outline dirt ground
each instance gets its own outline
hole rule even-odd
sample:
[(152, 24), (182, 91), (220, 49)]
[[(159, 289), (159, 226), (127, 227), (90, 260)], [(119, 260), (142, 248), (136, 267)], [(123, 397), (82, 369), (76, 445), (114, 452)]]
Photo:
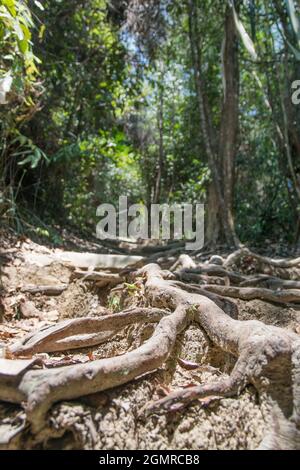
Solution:
[[(116, 389), (88, 396), (76, 401), (59, 403), (50, 410), (49, 421), (51, 431), (46, 438), (35, 438), (27, 427), (8, 443), (2, 440), (8, 425), (18, 426), (23, 415), (22, 407), (0, 402), (0, 448), (43, 449), (148, 449), (189, 449), (193, 450), (218, 449), (256, 449), (265, 432), (265, 420), (268, 410), (263, 398), (258, 396), (254, 387), (250, 386), (237, 399), (203, 400), (180, 412), (162, 413), (146, 418), (142, 409), (149, 401), (163, 396), (175, 389), (208, 382), (222, 374), (229, 374), (234, 364), (233, 358), (215, 348), (202, 330), (194, 324), (178, 338), (172, 355), (161, 369)], [(49, 254), (52, 249), (29, 241), (6, 241), (2, 250), (0, 322), (0, 356), (5, 356), (7, 346), (35, 329), (69, 318), (104, 315), (117, 312), (125, 305), (140, 304), (141, 300), (137, 294), (127, 293), (120, 295), (118, 289), (109, 295), (108, 289), (97, 288), (96, 283), (73, 279), (71, 268), (64, 264), (56, 263), (42, 267), (24, 262), (24, 255), (31, 252)], [(153, 324), (144, 327), (132, 326), (126, 328), (105, 345), (93, 349), (42, 355), (51, 368), (67, 361), (82, 362), (123, 354), (142, 344), (153, 332)], [(240, 320), (256, 319), (270, 325), (280, 326), (300, 334), (300, 311), (293, 306), (281, 306), (256, 300), (247, 302), (236, 299)], [(58, 296), (24, 293), (21, 288), (31, 285), (55, 285), (67, 284), (67, 289)], [(188, 370), (178, 358), (200, 364), (196, 370)]]

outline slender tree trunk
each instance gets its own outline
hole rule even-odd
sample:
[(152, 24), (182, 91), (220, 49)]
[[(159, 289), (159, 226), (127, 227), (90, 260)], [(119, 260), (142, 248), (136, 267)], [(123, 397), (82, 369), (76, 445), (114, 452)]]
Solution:
[[(213, 128), (211, 113), (205, 90), (201, 64), (201, 46), (199, 42), (197, 8), (193, 0), (188, 0), (189, 34), (193, 69), (200, 117), (202, 138), (204, 142), (207, 157), (212, 176), (212, 180), (209, 192), (206, 235), (209, 243), (225, 242), (230, 246), (236, 246), (240, 244), (235, 232), (233, 209), (234, 175), (238, 130), (239, 81), (237, 41), (234, 21), (231, 8), (227, 5), (225, 20), (225, 34), (223, 52), (224, 94), (224, 101), (222, 110), (221, 125), (219, 132)], [(219, 147), (215, 143), (218, 139), (219, 134)]]
[(154, 201), (153, 199), (154, 204), (159, 204), (161, 194), (162, 178), (164, 162), (164, 91), (162, 86), (160, 84), (159, 89), (159, 104), (157, 118), (157, 123), (159, 134), (159, 148), (158, 163), (156, 181), (154, 195)]
[(234, 197), (235, 175), (235, 168), (237, 147), (239, 124), (239, 72), (238, 49), (238, 43), (234, 19), (231, 8), (227, 7), (226, 11), (224, 40), (222, 54), (224, 82), (224, 99), (222, 113), (219, 146), (219, 159), (223, 165), (223, 195), (226, 208), (224, 216), (227, 220), (225, 226), (229, 228), (229, 236), (235, 245), (239, 243), (235, 231), (234, 217), (233, 213)]
[(218, 200), (218, 196), (215, 189), (215, 185), (212, 180), (208, 187), (207, 191), (206, 218), (205, 222), (206, 226), (206, 237), (209, 242), (212, 246), (216, 246), (218, 242), (222, 239), (222, 230), (221, 219), (222, 219), (219, 205)]

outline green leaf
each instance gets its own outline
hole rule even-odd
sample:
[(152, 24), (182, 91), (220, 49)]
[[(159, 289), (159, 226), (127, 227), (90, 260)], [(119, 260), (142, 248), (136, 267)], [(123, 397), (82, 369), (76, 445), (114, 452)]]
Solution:
[(2, 2), (1, 3), (7, 8), (11, 15), (15, 18), (17, 16), (17, 12), (15, 6), (15, 0), (2, 0)]
[(21, 28), (23, 32), (24, 36), (24, 37), (28, 42), (31, 38), (31, 33), (28, 28), (25, 24), (21, 24)]
[(43, 39), (46, 28), (47, 27), (43, 24), (44, 25), (41, 25), (39, 32), (39, 39), (41, 40)]
[(33, 156), (31, 153), (29, 156), (28, 156), (23, 160), (19, 162), (18, 163), (19, 166), (23, 166), (28, 163), (31, 162), (32, 162)]
[(27, 50), (28, 52), (29, 45), (27, 40), (25, 39), (18, 41), (18, 46), (21, 53), (22, 51), (22, 54), (26, 54)]

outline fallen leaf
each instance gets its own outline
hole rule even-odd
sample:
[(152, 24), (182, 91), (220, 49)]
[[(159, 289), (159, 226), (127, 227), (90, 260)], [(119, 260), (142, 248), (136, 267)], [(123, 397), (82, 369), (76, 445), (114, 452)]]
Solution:
[(199, 368), (201, 366), (197, 363), (194, 363), (194, 362), (182, 359), (179, 358), (178, 361), (179, 365), (183, 368), (187, 370), (194, 370)]
[(93, 351), (89, 351), (91, 352), (87, 352), (89, 353), (87, 354), (90, 361), (94, 361), (95, 359), (93, 353)]
[(43, 360), (43, 365), (48, 368), (52, 368), (65, 366), (78, 364), (83, 363), (85, 363), (89, 361), (89, 357), (87, 356), (76, 355), (72, 356), (68, 356), (56, 358), (52, 358), (48, 360)]
[(5, 348), (4, 353), (4, 357), (5, 359), (9, 359), (13, 360), (14, 359), (14, 355), (12, 354), (8, 348)]
[(190, 384), (186, 384), (181, 387), (186, 389), (187, 388), (193, 388), (199, 384), (192, 383), (188, 383)]
[(14, 333), (6, 331), (0, 331), (0, 339), (3, 340), (11, 338), (15, 336), (17, 334), (15, 333)]
[(222, 372), (218, 369), (209, 365), (203, 365), (199, 366), (199, 371), (203, 372), (207, 372), (219, 375), (222, 375)]
[(171, 392), (171, 390), (167, 387), (165, 385), (161, 384), (156, 390), (156, 391), (159, 396), (168, 396)]

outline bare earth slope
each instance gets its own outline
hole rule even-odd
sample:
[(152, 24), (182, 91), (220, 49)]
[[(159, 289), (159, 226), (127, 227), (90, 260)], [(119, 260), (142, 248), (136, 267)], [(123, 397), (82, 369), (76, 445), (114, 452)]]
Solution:
[[(104, 255), (67, 255), (26, 240), (21, 243), (5, 244), (1, 251), (0, 396), (0, 448), (123, 449), (239, 449), (272, 448), (299, 448), (300, 326), (300, 287), (299, 283), (300, 261), (277, 261), (256, 256), (246, 250), (224, 259), (199, 255), (190, 257), (177, 250), (146, 258), (130, 254)], [(15, 362), (15, 373), (6, 371)]]

